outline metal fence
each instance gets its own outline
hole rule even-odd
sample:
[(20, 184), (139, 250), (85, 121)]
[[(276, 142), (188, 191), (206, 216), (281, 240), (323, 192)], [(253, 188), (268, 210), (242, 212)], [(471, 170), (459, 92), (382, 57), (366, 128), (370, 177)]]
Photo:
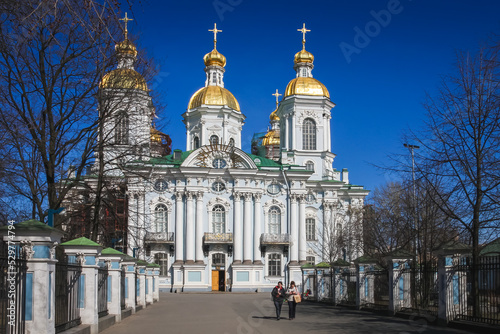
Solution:
[(357, 279), (356, 275), (356, 271), (355, 267), (345, 268), (345, 269), (341, 270), (340, 279), (340, 305), (352, 306), (356, 305), (356, 283)]
[(98, 316), (101, 317), (108, 315), (108, 305), (107, 307), (108, 299), (108, 272), (107, 268), (99, 268), (98, 271)]
[[(26, 292), (27, 264), (23, 257), (20, 255), (19, 248), (15, 248), (8, 249), (6, 243), (0, 241), (0, 334), (23, 334), (25, 330), (26, 302), (25, 304)], [(12, 306), (12, 301), (16, 302)]]
[(120, 302), (121, 308), (122, 310), (126, 308), (126, 292), (127, 294), (126, 287), (126, 280), (125, 269), (122, 269), (121, 274), (121, 285), (120, 298)]
[(58, 333), (81, 324), (80, 309), (79, 301), (83, 301), (83, 296), (80, 296), (81, 291), (80, 286), (81, 270), (81, 266), (73, 264), (69, 264), (65, 261), (62, 261), (56, 264), (55, 281), (55, 331)]
[(376, 309), (387, 310), (389, 305), (389, 273), (388, 269), (375, 267), (372, 269), (367, 271), (366, 276), (373, 284), (372, 286), (373, 290), (373, 303), (364, 306), (370, 307)]
[[(464, 320), (495, 325), (500, 325), (500, 256), (486, 256), (480, 258), (479, 263), (472, 265), (470, 257), (463, 257), (447, 269), (447, 276), (450, 284), (448, 296), (448, 305), (451, 305), (449, 312), (449, 316), (453, 319), (458, 320)], [(473, 280), (477, 280), (478, 286), (478, 292), (475, 298), (472, 292), (474, 288)]]

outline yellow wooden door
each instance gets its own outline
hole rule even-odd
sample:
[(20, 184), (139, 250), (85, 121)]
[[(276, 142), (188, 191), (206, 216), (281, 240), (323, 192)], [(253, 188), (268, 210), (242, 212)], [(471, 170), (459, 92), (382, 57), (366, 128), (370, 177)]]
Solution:
[(212, 291), (219, 291), (219, 271), (216, 270), (212, 270)]

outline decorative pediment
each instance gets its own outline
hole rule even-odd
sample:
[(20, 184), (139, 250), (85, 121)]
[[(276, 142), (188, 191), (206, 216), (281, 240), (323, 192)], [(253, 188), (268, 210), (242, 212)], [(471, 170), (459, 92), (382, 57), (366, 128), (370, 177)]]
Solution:
[(224, 210), (228, 211), (231, 209), (231, 205), (229, 201), (227, 199), (219, 197), (213, 197), (207, 204), (207, 211), (210, 212), (211, 212), (214, 206), (217, 205), (221, 205), (226, 209)]
[(240, 149), (234, 146), (219, 144), (214, 145), (206, 145), (199, 148), (192, 152), (181, 165), (181, 167), (195, 167), (218, 168), (234, 168), (257, 169), (257, 167), (252, 159), (244, 152)]

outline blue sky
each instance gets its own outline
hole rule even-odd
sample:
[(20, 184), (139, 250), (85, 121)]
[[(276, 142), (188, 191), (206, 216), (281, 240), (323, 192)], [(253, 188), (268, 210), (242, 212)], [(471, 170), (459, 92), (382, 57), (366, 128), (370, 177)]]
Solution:
[[(134, 5), (134, 20), (129, 25), (129, 32), (133, 35), (140, 50), (153, 57), (160, 66), (160, 72), (149, 87), (161, 92), (162, 103), (167, 104), (158, 121), (159, 127), (171, 136), (174, 148), (185, 149), (185, 130), (181, 115), (185, 111), (191, 95), (205, 83), (203, 56), (213, 49), (213, 34), (207, 31), (216, 23), (223, 32), (218, 35), (218, 50), (227, 57), (225, 85), (239, 101), (242, 112), (248, 117), (242, 131), (243, 149), (249, 153), (251, 136), (256, 132), (266, 131), (269, 124), (269, 115), (274, 109), (275, 99), (272, 95), (278, 88), (281, 94), (290, 80), (294, 78), (293, 55), (301, 49), (302, 35), (297, 31), (305, 22), (308, 29), (306, 49), (315, 55), (313, 76), (327, 86), (335, 106), (332, 111), (332, 150), (337, 156), (333, 164), (336, 169), (349, 168), (351, 183), (363, 185), (372, 190), (395, 177), (385, 174), (372, 165), (389, 164), (387, 156), (392, 153), (405, 153), (400, 137), (410, 128), (419, 129), (426, 114), (422, 106), (426, 92), (432, 94), (436, 89), (442, 75), (453, 71), (455, 52), (459, 50), (474, 50), (494, 33), (500, 33), (500, 2), (484, 0), (467, 1), (391, 0), (358, 1), (354, 0), (308, 1), (215, 0), (193, 1), (162, 1), (144, 0)], [(369, 39), (356, 38), (359, 30), (365, 33)], [(374, 18), (378, 15), (382, 25)]]

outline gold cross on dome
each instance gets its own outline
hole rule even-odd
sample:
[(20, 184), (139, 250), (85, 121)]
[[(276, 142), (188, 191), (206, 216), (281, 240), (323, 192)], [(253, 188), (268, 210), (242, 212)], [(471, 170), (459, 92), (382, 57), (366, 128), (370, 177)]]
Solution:
[(218, 30), (216, 26), (216, 23), (214, 23), (214, 29), (211, 29), (207, 30), (214, 33), (214, 49), (216, 46), (217, 38), (217, 34), (218, 32), (222, 32), (222, 30)]
[(281, 96), (283, 95), (278, 93), (278, 89), (276, 89), (276, 93), (272, 94), (272, 95), (276, 97), (276, 106), (278, 106), (279, 102), (279, 96)]
[(305, 23), (303, 23), (303, 25), (302, 29), (297, 29), (297, 31), (302, 32), (303, 36), (303, 40), (302, 41), (304, 47), (305, 45), (305, 40), (306, 42), (305, 37), (306, 33), (312, 31), (307, 29), (306, 30)]
[(124, 21), (124, 31), (125, 39), (128, 39), (128, 31), (127, 26), (128, 22), (134, 20), (129, 18), (128, 19), (127, 12), (125, 12), (125, 16), (124, 18), (120, 18), (119, 20)]

